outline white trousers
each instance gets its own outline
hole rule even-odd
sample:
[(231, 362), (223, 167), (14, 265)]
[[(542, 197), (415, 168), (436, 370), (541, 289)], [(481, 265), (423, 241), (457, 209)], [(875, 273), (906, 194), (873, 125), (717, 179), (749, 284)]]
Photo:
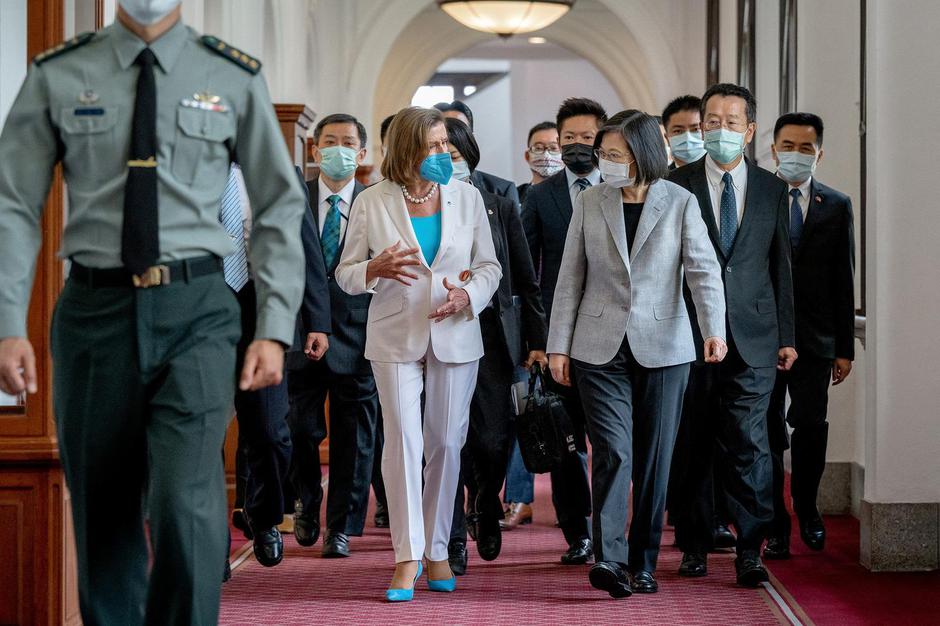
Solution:
[[(387, 494), (391, 534), (396, 562), (419, 560), (424, 556), (433, 561), (446, 561), (460, 467), (460, 454), (467, 436), (470, 403), (476, 384), (479, 361), (457, 364), (439, 362), (429, 346), (425, 359), (404, 363), (371, 362), (383, 415), (385, 441), (382, 459), (382, 470)], [(421, 410), (421, 391), (426, 391), (423, 421)], [(422, 492), (422, 458), (425, 462), (423, 474), (424, 484)]]

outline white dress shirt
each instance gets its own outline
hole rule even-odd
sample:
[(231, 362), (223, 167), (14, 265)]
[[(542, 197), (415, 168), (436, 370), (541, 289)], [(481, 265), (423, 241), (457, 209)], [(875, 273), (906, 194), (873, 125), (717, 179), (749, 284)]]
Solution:
[[(335, 195), (339, 195), (341, 199), (338, 207), (341, 215), (340, 224), (340, 236), (339, 241), (342, 242), (344, 238), (349, 216), (355, 184), (355, 178), (353, 178)], [(322, 176), (318, 179), (319, 193), (319, 203), (318, 207), (319, 223), (319, 234), (322, 236), (325, 221), (331, 206), (328, 198), (334, 194), (324, 182)]]
[[(722, 180), (725, 170), (721, 169), (711, 156), (707, 156), (705, 164), (706, 176), (709, 184), (710, 198), (715, 220), (720, 232), (721, 222), (721, 197), (724, 190), (724, 184)], [(743, 157), (738, 165), (730, 171), (735, 198), (738, 222), (739, 227), (744, 214), (747, 180), (747, 166), (746, 161)]]
[[(809, 202), (811, 190), (812, 176), (799, 185), (789, 185), (789, 188), (788, 192), (795, 188), (800, 191), (800, 195), (798, 201), (801, 208), (802, 218), (803, 222), (805, 223), (808, 214)], [(788, 213), (789, 211), (789, 207), (792, 203), (792, 196), (788, 201)]]
[(599, 169), (595, 168), (591, 173), (583, 176), (579, 176), (566, 167), (565, 169), (570, 197), (573, 208), (575, 201), (581, 190), (579, 185), (575, 184), (577, 180), (583, 178), (589, 181), (593, 187), (597, 185), (601, 182), (601, 175)]

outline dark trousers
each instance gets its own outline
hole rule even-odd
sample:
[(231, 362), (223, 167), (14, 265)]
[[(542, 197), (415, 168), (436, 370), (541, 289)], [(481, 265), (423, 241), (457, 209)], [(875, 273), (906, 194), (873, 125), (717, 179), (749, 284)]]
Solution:
[[(578, 361), (574, 361), (574, 374), (579, 386), (592, 445), (592, 481), (594, 510), (593, 523), (595, 560), (617, 562), (634, 571), (655, 571), (661, 540), (668, 476), (688, 375), (688, 364), (659, 368), (645, 368), (638, 365), (625, 338), (616, 356), (604, 365), (593, 365)], [(631, 479), (633, 484), (633, 508), (628, 541), (625, 536)]]
[(566, 455), (561, 465), (550, 473), (552, 492), (552, 500), (558, 521), (566, 540), (570, 544), (581, 539), (590, 538), (591, 492), (587, 469), (587, 447), (584, 412), (576, 380), (572, 380), (573, 384), (570, 388), (558, 385), (553, 388), (561, 395), (564, 407), (572, 422), (574, 437), (577, 453)]
[[(239, 429), (238, 439), (236, 508), (243, 508), (252, 526), (258, 529), (267, 529), (281, 524), (285, 510), (284, 486), (287, 480), (292, 448), (287, 418), (288, 412), (288, 392), (286, 375), (280, 384), (253, 391), (235, 391), (235, 406)], [(241, 307), (242, 335), (238, 345), (237, 372), (241, 369), (245, 353), (255, 334), (257, 303), (254, 281), (249, 281), (236, 296)]]
[[(766, 415), (776, 375), (775, 367), (752, 368), (743, 361), (733, 342), (729, 342), (729, 352), (720, 364), (696, 365), (690, 384), (697, 386), (694, 404), (686, 415), (691, 445), (683, 486), (679, 492), (676, 525), (677, 543), (683, 552), (707, 553), (713, 547), (714, 499), (724, 497), (730, 518), (737, 529), (737, 552), (759, 550), (772, 516), (772, 470), (768, 440)], [(721, 479), (724, 488), (719, 492), (715, 491), (711, 478), (713, 470)]]
[[(219, 565), (225, 561), (227, 537), (225, 481), (221, 453), (235, 390), (236, 344), (240, 335), (238, 303), (219, 273), (148, 289), (89, 287), (70, 279), (59, 297), (52, 322), (51, 345), (54, 367), (53, 394), (61, 459), (72, 502), (81, 612), (85, 624), (215, 624), (218, 619), (221, 581)], [(144, 529), (145, 515), (149, 522), (151, 561)]]
[(326, 529), (354, 536), (362, 535), (367, 511), (370, 484), (372, 480), (379, 410), (378, 395), (372, 374), (348, 375), (334, 374), (323, 361), (309, 363), (302, 368), (290, 372), (288, 379), (290, 399), (290, 422), (295, 451), (290, 472), (292, 485), (302, 508), (302, 515), (318, 519), (323, 496), (319, 455), (319, 446), (326, 436), (326, 401), (329, 394), (330, 483), (327, 496)]
[(472, 510), (480, 515), (480, 523), (496, 529), (503, 512), (500, 496), (513, 439), (513, 422), (511, 397), (514, 369), (508, 353), (497, 313), (492, 309), (486, 309), (480, 316), (484, 355), (480, 360), (476, 387), (471, 402), (467, 440), (461, 452), (461, 472), (455, 502), (451, 539), (466, 540), (466, 517), (464, 507), (464, 486)]
[[(827, 415), (829, 387), (833, 360), (820, 358), (808, 353), (802, 353), (789, 372), (778, 372), (767, 416), (769, 437), (773, 466), (774, 521), (769, 534), (774, 537), (787, 538), (790, 533), (790, 519), (784, 498), (784, 478), (783, 453), (789, 447), (791, 451), (791, 493), (795, 511), (800, 518), (808, 518), (817, 514), (816, 499), (821, 478), (825, 468), (828, 433)], [(785, 399), (788, 391), (790, 396), (790, 410), (785, 412)], [(794, 429), (788, 442), (787, 423)]]

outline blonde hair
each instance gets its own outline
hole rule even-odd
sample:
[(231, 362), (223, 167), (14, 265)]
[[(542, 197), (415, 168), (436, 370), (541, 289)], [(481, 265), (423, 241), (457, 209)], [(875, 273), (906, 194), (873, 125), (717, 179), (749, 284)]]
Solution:
[(421, 180), (419, 172), (420, 165), (427, 155), (430, 131), (436, 124), (444, 124), (444, 115), (438, 110), (419, 107), (408, 107), (396, 113), (387, 133), (387, 152), (381, 166), (381, 172), (384, 178), (400, 185), (413, 185)]

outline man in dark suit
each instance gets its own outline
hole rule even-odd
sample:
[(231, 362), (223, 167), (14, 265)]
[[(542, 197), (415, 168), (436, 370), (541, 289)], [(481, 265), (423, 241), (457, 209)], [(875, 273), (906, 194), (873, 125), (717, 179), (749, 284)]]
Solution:
[(318, 179), (307, 183), (311, 212), (319, 242), (311, 236), (303, 237), (306, 248), (322, 256), (327, 272), (331, 306), (332, 330), (330, 348), (322, 362), (309, 362), (300, 352), (288, 356), (291, 421), (294, 450), (291, 479), (302, 507), (295, 516), (295, 537), (302, 546), (315, 544), (319, 529), (319, 510), (323, 495), (320, 470), (319, 447), (325, 436), (325, 403), (329, 393), (330, 417), (330, 483), (327, 498), (326, 525), (322, 554), (325, 558), (349, 556), (349, 536), (360, 536), (364, 528), (372, 470), (379, 407), (376, 389), (370, 366), (364, 355), (367, 314), (370, 296), (349, 296), (336, 285), (334, 274), (342, 253), (345, 230), (355, 198), (363, 188), (354, 178), (356, 168), (365, 156), (366, 130), (353, 116), (334, 114), (323, 118), (315, 128), (313, 139), (316, 145), (314, 157), (321, 171)]
[[(451, 567), (456, 575), (466, 571), (466, 537), (469, 524), (480, 555), (484, 560), (495, 560), (501, 549), (501, 530), (499, 522), (503, 515), (500, 496), (514, 435), (510, 393), (515, 368), (524, 363), (528, 366), (537, 361), (546, 366), (545, 347), (547, 328), (538, 285), (519, 214), (512, 201), (480, 189), (489, 222), (496, 254), (502, 268), (502, 276), (496, 293), (479, 317), (485, 353), (480, 361), (477, 385), (471, 402), (468, 435), (461, 457), (461, 482), (457, 490), (449, 549)], [(466, 172), (472, 173), (479, 161), (479, 148), (468, 126), (459, 120), (447, 119), (446, 123), (452, 159), (467, 163)], [(464, 511), (464, 485), (467, 489), (468, 511)]]
[[(556, 121), (565, 169), (529, 189), (522, 214), (525, 232), (534, 266), (540, 270), (539, 280), (544, 308), (549, 319), (569, 224), (573, 210), (573, 201), (581, 191), (600, 182), (600, 174), (593, 163), (593, 139), (608, 117), (601, 104), (585, 98), (570, 98), (561, 105)], [(576, 386), (559, 389), (574, 426), (578, 454), (568, 456), (561, 466), (551, 473), (552, 497), (557, 517), (569, 547), (560, 560), (565, 564), (584, 564), (592, 558), (593, 550), (590, 534), (591, 497), (587, 471), (585, 425), (583, 410)]]
[[(714, 84), (701, 99), (706, 156), (671, 173), (670, 180), (695, 193), (722, 269), (725, 287), (729, 353), (722, 363), (698, 367), (690, 382), (700, 390), (691, 401), (699, 409), (686, 414), (693, 444), (676, 523), (677, 539), (684, 554), (679, 574), (694, 577), (707, 575), (707, 553), (713, 545), (712, 464), (720, 475), (731, 516), (738, 533), (736, 567), (738, 585), (753, 587), (769, 579), (759, 553), (772, 515), (772, 471), (765, 416), (778, 369), (789, 370), (796, 358), (787, 197), (787, 189), (783, 181), (744, 159), (743, 150), (756, 134), (756, 102), (748, 89), (730, 84)], [(696, 346), (703, 344), (693, 318)]]
[(554, 122), (545, 121), (537, 124), (530, 129), (527, 141), (527, 147), (524, 157), (532, 174), (530, 181), (517, 186), (517, 191), (521, 202), (523, 203), (530, 187), (541, 182), (564, 168), (564, 164), (562, 160), (557, 127)]
[[(518, 210), (521, 206), (517, 189), (513, 182), (485, 172), (475, 170), (471, 176), (471, 182), (477, 188), (509, 199)], [(472, 110), (464, 102), (457, 100), (450, 103), (439, 103), (433, 106), (443, 112), (445, 117), (458, 119), (468, 126), (472, 132), (474, 125)]]
[[(778, 374), (768, 413), (768, 425), (773, 463), (774, 519), (763, 556), (769, 559), (789, 558), (790, 518), (784, 498), (783, 452), (788, 447), (787, 424), (794, 428), (789, 442), (792, 463), (791, 492), (803, 542), (813, 550), (822, 550), (825, 542), (825, 529), (816, 505), (817, 492), (825, 465), (828, 434), (827, 410), (829, 384), (839, 385), (850, 374), (854, 357), (854, 262), (854, 223), (851, 202), (847, 196), (818, 182), (813, 176), (817, 164), (822, 159), (823, 121), (812, 113), (787, 113), (775, 123), (773, 153), (778, 166), (777, 175), (788, 184), (790, 201), (790, 235), (796, 319), (796, 345), (800, 357), (790, 372)], [(789, 412), (785, 412), (785, 398), (788, 391), (790, 398)]]

